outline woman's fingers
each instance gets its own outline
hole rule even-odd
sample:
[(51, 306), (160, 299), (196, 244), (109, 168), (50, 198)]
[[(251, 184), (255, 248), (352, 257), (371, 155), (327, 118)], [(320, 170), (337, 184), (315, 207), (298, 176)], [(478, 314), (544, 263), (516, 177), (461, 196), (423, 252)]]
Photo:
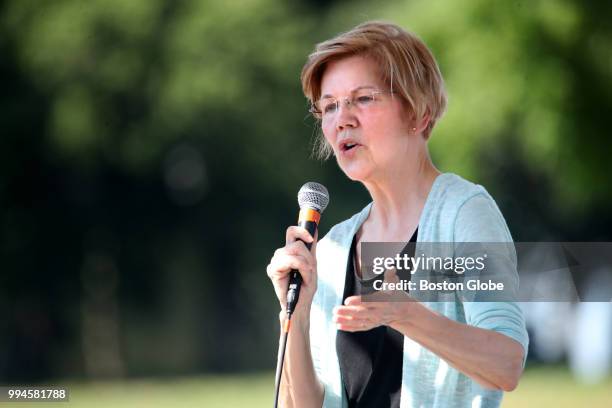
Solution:
[(303, 281), (307, 284), (311, 282), (313, 271), (313, 267), (312, 262), (302, 255), (296, 255), (284, 252), (284, 253), (275, 254), (267, 268), (268, 276), (272, 279), (281, 279), (285, 277), (294, 269), (299, 271), (302, 276)]
[(339, 330), (348, 331), (363, 331), (372, 329), (372, 328), (380, 326), (380, 324), (367, 318), (359, 318), (343, 316), (335, 316), (334, 320)]
[(291, 226), (287, 228), (286, 235), (286, 246), (294, 242), (299, 239), (306, 243), (310, 243), (314, 242), (314, 239), (306, 229), (301, 227), (295, 226)]
[(345, 301), (345, 305), (336, 307), (334, 311), (333, 319), (340, 330), (351, 331), (360, 331), (369, 330), (377, 326), (388, 324), (394, 308), (397, 305), (392, 302), (364, 302), (360, 296), (350, 296)]
[(344, 304), (348, 306), (354, 306), (361, 305), (363, 304), (362, 299), (362, 297), (358, 295), (354, 295), (356, 296), (350, 296), (345, 299)]
[(359, 331), (368, 330), (379, 325), (373, 317), (371, 311), (365, 306), (361, 304), (360, 296), (353, 296), (346, 299), (344, 306), (339, 306), (334, 309), (334, 314), (333, 319), (340, 330), (349, 331)]
[[(289, 275), (292, 270), (298, 270), (302, 278), (302, 293), (300, 305), (306, 305), (313, 297), (317, 287), (316, 264), (316, 258), (315, 254), (316, 248), (316, 233), (314, 239), (310, 235), (306, 229), (294, 226), (287, 229), (285, 246), (276, 250), (266, 268), (266, 273), (272, 282), (276, 294), (281, 304), (281, 308), (284, 309), (286, 304), (286, 297), (289, 279)], [(312, 251), (309, 251), (304, 243), (312, 243)], [(300, 306), (296, 310), (300, 310)]]
[(310, 251), (306, 248), (305, 244), (301, 241), (295, 241), (288, 244), (284, 248), (287, 253), (294, 255), (300, 255), (307, 259), (314, 261), (314, 257)]

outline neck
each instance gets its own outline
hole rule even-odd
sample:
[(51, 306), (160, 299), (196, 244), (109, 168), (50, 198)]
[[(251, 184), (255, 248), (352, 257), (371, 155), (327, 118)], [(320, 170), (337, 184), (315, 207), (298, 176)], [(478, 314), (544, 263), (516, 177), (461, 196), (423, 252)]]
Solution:
[(376, 180), (363, 182), (373, 200), (373, 205), (368, 218), (364, 224), (364, 229), (368, 229), (368, 238), (402, 241), (408, 240), (418, 225), (420, 216), (432, 186), (436, 178), (440, 173), (432, 163), (426, 150), (417, 160), (404, 160)]

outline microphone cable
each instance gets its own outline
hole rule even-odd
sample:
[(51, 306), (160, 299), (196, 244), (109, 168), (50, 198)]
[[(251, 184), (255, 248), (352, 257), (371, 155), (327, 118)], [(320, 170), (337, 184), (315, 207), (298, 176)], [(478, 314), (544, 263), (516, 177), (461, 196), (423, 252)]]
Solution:
[(286, 348), (290, 326), (291, 320), (291, 314), (287, 313), (283, 326), (283, 329), (280, 341), (279, 357), (278, 359), (275, 378), (275, 387), (274, 408), (278, 408), (278, 402), (280, 387), (282, 372), (284, 364), (284, 360)]

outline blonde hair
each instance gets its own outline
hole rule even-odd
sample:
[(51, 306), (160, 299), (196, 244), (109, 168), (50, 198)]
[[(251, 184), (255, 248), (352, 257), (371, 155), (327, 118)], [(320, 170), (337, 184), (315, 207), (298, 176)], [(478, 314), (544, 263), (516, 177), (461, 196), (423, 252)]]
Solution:
[[(309, 56), (302, 70), (301, 81), (304, 94), (312, 105), (320, 98), (322, 77), (328, 63), (356, 55), (362, 55), (374, 59), (381, 68), (382, 79), (392, 92), (400, 96), (417, 120), (429, 115), (429, 124), (422, 134), (428, 138), (435, 124), (442, 116), (446, 108), (447, 98), (443, 79), (436, 61), (429, 49), (417, 36), (392, 23), (377, 21), (369, 21), (361, 24), (349, 31), (316, 45), (315, 50)], [(315, 141), (314, 152), (317, 157), (327, 160), (333, 151), (319, 132)]]

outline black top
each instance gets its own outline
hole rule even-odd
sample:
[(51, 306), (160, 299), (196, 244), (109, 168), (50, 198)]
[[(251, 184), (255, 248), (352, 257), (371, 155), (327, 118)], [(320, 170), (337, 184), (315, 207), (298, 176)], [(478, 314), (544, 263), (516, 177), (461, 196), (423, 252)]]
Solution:
[[(343, 384), (348, 398), (348, 404), (349, 408), (376, 407), (399, 408), (402, 377), (403, 347), (403, 334), (387, 326), (380, 326), (367, 331), (354, 332), (338, 331), (337, 335), (336, 344)], [(354, 262), (356, 241), (355, 236), (352, 242), (346, 274), (343, 302), (349, 296), (361, 294), (368, 291), (374, 280), (365, 281), (356, 276)], [(416, 242), (418, 229), (409, 241)], [(412, 245), (412, 253), (407, 256), (414, 256), (414, 245)], [(409, 274), (405, 277), (409, 280)]]

